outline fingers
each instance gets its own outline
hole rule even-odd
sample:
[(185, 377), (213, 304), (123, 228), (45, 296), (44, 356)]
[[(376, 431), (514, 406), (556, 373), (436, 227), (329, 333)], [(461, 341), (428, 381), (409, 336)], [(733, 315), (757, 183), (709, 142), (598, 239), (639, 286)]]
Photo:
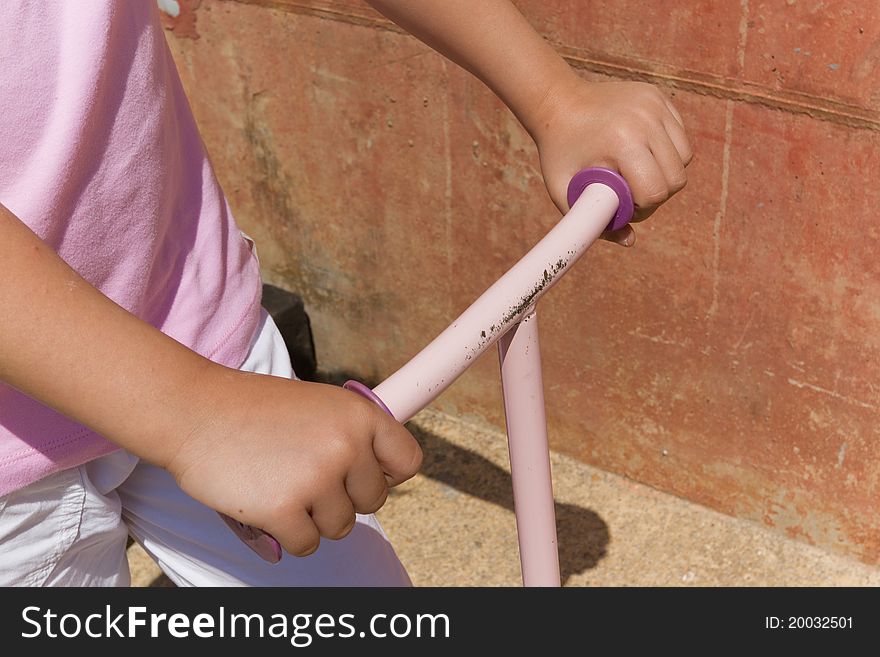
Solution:
[(683, 165), (686, 166), (690, 163), (693, 157), (693, 152), (685, 131), (681, 123), (677, 120), (666, 120), (663, 124), (669, 139), (674, 146)]
[[(653, 116), (643, 145), (632, 148), (619, 159), (621, 173), (630, 185), (636, 207), (633, 222), (644, 221), (665, 201), (684, 187), (687, 181), (686, 167), (692, 159), (693, 153), (683, 125), (683, 120), (679, 112), (664, 94), (655, 88), (651, 102), (646, 101), (645, 106), (653, 105)], [(635, 236), (618, 232), (602, 236), (611, 241), (626, 246), (631, 246)]]
[(341, 539), (351, 531), (355, 523), (355, 510), (345, 488), (338, 482), (315, 495), (316, 500), (311, 510), (311, 517), (320, 535), (333, 540)]
[(632, 149), (627, 158), (622, 161), (620, 171), (630, 186), (635, 204), (634, 222), (643, 221), (655, 211), (659, 205), (686, 186), (687, 178), (685, 168), (692, 157), (692, 152), (683, 129), (671, 118), (655, 131), (647, 145)]
[(661, 92), (662, 98), (667, 109), (679, 125), (683, 128), (684, 124), (683, 118), (677, 109), (667, 97)]
[(373, 451), (390, 487), (396, 486), (414, 476), (422, 465), (422, 451), (417, 441), (401, 424), (381, 411), (377, 411), (375, 415), (376, 419), (376, 428), (373, 441)]
[(669, 197), (669, 189), (665, 174), (650, 148), (646, 145), (633, 148), (626, 159), (621, 162), (620, 172), (630, 186), (636, 208), (635, 222), (641, 219), (644, 212), (653, 210)]
[(684, 188), (687, 181), (687, 175), (685, 171), (685, 164), (676, 147), (666, 133), (653, 140), (650, 146), (651, 151), (665, 179), (667, 190), (667, 198)]
[(326, 489), (313, 492), (314, 502), (309, 512), (282, 514), (294, 517), (284, 524), (283, 533), (275, 535), (286, 551), (295, 556), (302, 557), (315, 553), (322, 537), (334, 540), (342, 539), (352, 531), (356, 522), (356, 513), (373, 513), (383, 505), (387, 497), (388, 489), (385, 476), (375, 459), (365, 455), (359, 463), (355, 463), (344, 482), (329, 483)]
[(320, 533), (312, 517), (307, 513), (304, 508), (291, 514), (287, 514), (287, 521), (280, 531), (276, 528), (273, 534), (285, 550), (292, 555), (300, 557), (308, 556), (316, 551), (320, 542)]
[[(355, 510), (348, 492), (341, 482), (328, 484), (327, 489), (314, 493), (315, 502), (309, 512), (304, 510), (284, 513), (289, 519), (283, 526), (282, 532), (274, 534), (285, 550), (295, 556), (301, 557), (310, 555), (318, 549), (321, 537), (336, 540), (344, 538), (352, 531), (356, 522)], [(373, 468), (378, 472), (375, 463)], [(384, 487), (384, 476), (382, 486)]]
[(636, 236), (635, 232), (631, 226), (627, 225), (616, 231), (607, 231), (601, 235), (602, 239), (612, 242), (624, 247), (630, 247), (635, 244)]
[(680, 113), (667, 96), (658, 90), (660, 96), (667, 111), (671, 118), (665, 118), (662, 122), (665, 129), (669, 137), (679, 154), (684, 166), (688, 165), (692, 159), (693, 153), (684, 128), (684, 121)]
[(413, 476), (420, 468), (422, 457), (421, 448), (412, 436), (403, 426), (384, 414), (379, 413), (371, 452), (368, 447), (351, 462), (344, 481), (328, 485), (328, 489), (313, 492), (314, 503), (308, 514), (295, 514), (283, 535), (276, 536), (286, 551), (296, 556), (307, 556), (317, 549), (321, 537), (337, 540), (346, 537), (355, 526), (356, 513), (373, 513), (383, 505), (388, 496), (388, 487), (399, 484)]
[(344, 482), (345, 490), (356, 512), (364, 514), (375, 513), (385, 502), (388, 495), (388, 484), (386, 477), (372, 453), (365, 453), (353, 466), (348, 473)]

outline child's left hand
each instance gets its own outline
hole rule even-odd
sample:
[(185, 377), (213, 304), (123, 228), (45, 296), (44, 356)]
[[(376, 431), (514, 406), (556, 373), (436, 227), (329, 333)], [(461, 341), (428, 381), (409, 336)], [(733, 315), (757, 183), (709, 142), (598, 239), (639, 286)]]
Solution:
[[(630, 185), (636, 206), (634, 222), (645, 220), (666, 200), (685, 186), (687, 179), (685, 168), (692, 159), (692, 153), (680, 115), (665, 95), (652, 85), (634, 82), (612, 82), (588, 83), (573, 75), (549, 93), (531, 130), (538, 148), (546, 185), (553, 201), (562, 212), (567, 212), (566, 190), (572, 176), (585, 167), (601, 166), (620, 172)], [(629, 225), (617, 231), (604, 234), (603, 238), (625, 246), (632, 246), (636, 235)]]
[[(538, 146), (544, 176), (550, 196), (562, 212), (567, 212), (566, 190), (571, 177), (585, 167), (604, 167), (619, 172), (629, 183), (636, 206), (635, 221), (643, 220), (686, 183), (685, 167), (693, 157), (681, 117), (667, 98), (653, 85), (635, 82), (585, 82), (529, 24), (510, 0), (419, 0), (368, 0), (373, 6), (408, 31), (480, 78), (500, 97), (520, 121)], [(635, 233), (629, 225), (602, 237), (628, 247), (634, 243)]]

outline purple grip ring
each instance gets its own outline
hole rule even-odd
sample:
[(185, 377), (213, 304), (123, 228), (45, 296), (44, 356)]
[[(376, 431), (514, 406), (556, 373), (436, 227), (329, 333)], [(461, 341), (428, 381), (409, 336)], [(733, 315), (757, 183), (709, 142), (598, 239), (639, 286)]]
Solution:
[(369, 387), (358, 381), (354, 380), (348, 380), (342, 387), (359, 395), (372, 402), (387, 414), (393, 418), (393, 414), (385, 404)]
[(619, 230), (629, 223), (633, 216), (635, 207), (631, 191), (627, 183), (619, 173), (603, 168), (594, 167), (582, 170), (573, 176), (568, 186), (567, 197), (569, 207), (573, 206), (587, 186), (594, 183), (600, 183), (609, 187), (617, 194), (619, 201), (618, 209), (611, 221), (605, 229), (609, 231)]
[[(588, 185), (595, 183), (601, 183), (611, 188), (619, 198), (618, 210), (605, 230), (619, 230), (631, 220), (634, 210), (634, 202), (628, 185), (620, 174), (604, 168), (589, 168), (579, 171), (571, 180), (568, 187), (567, 199), (570, 207), (574, 204)], [(239, 522), (223, 514), (219, 514), (226, 524), (243, 542), (263, 559), (270, 563), (278, 563), (282, 557), (282, 550), (277, 540), (269, 534), (261, 530)], [(392, 413), (380, 398), (367, 386), (355, 380), (349, 380), (342, 387), (357, 394), (373, 403), (390, 416), (394, 417)]]

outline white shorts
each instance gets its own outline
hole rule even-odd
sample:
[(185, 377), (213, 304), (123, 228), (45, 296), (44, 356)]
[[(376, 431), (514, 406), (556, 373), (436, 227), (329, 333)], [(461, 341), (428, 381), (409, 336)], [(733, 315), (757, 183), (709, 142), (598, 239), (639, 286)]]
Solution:
[[(84, 465), (57, 473), (0, 499), (0, 586), (129, 586), (130, 576), (126, 553), (127, 536), (131, 535), (155, 560), (171, 580), (181, 586), (410, 586), (409, 578), (374, 515), (358, 515), (356, 526), (346, 538), (336, 541), (323, 539), (317, 552), (303, 559), (286, 554), (278, 565), (264, 562), (231, 532), (216, 512), (184, 494), (167, 471), (142, 461), (128, 452), (118, 451)], [(290, 378), (294, 376), (284, 342), (272, 319), (265, 312), (242, 370)]]

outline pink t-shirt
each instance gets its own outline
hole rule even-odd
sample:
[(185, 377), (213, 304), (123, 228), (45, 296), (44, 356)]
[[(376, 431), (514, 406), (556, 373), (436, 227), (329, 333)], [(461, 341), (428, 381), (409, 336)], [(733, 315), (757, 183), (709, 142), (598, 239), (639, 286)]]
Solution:
[[(237, 367), (243, 362), (258, 322), (261, 285), (258, 264), (250, 246), (236, 226), (206, 154), (164, 38), (155, 0), (92, 2), (2, 0), (0, 8), (0, 202), (24, 222), (84, 278), (121, 306), (194, 350), (222, 364)], [(109, 441), (0, 383), (0, 496), (59, 470), (81, 464), (116, 449)], [(56, 354), (66, 349), (63, 343), (55, 345)]]

